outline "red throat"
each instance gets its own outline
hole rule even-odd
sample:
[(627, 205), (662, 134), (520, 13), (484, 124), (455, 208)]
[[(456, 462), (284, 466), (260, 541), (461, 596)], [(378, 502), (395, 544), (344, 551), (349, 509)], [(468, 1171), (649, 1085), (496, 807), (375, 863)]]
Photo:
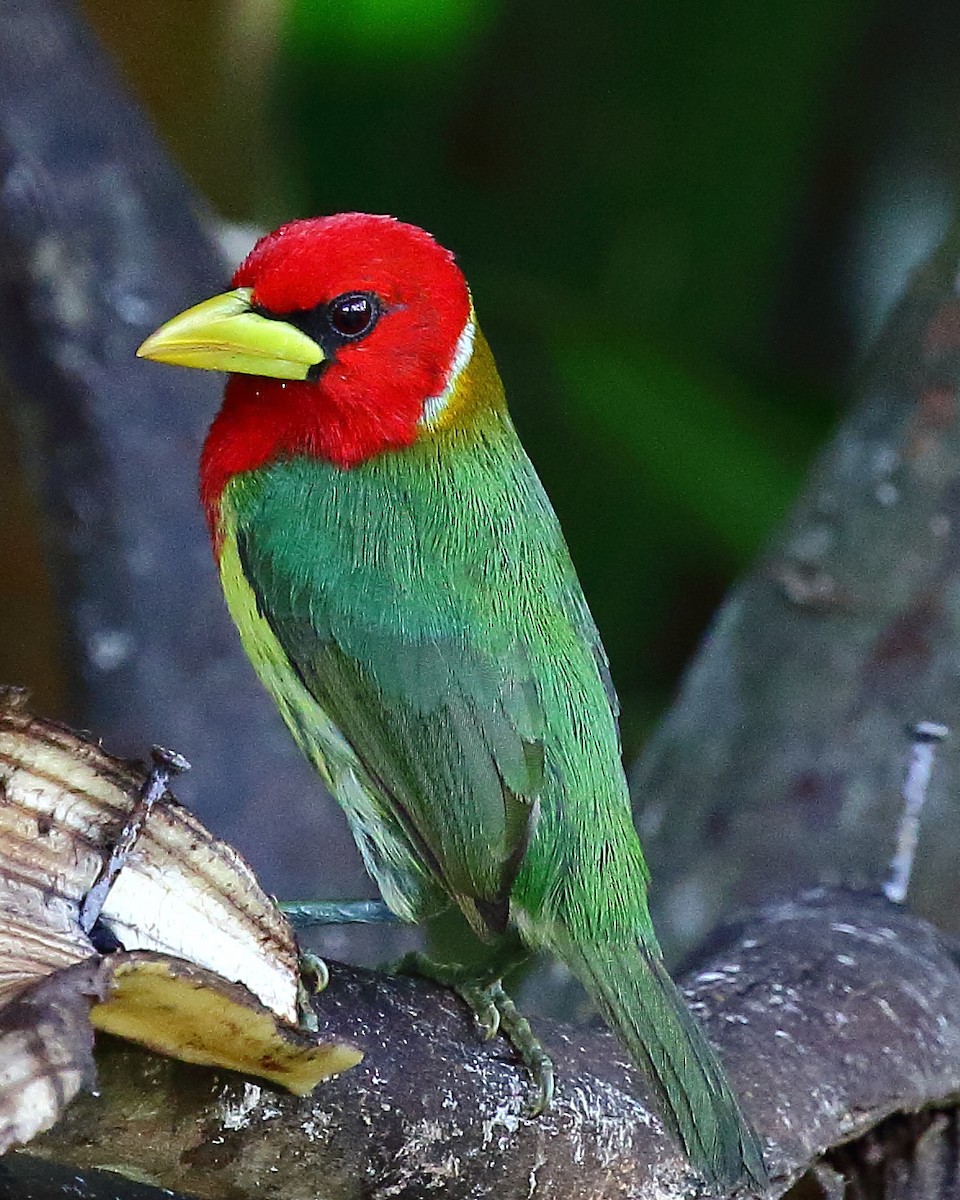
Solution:
[(278, 318), (325, 303), (344, 292), (365, 291), (376, 293), (383, 313), (368, 337), (337, 349), (315, 383), (238, 375), (229, 377), (223, 405), (212, 426), (201, 459), (201, 498), (216, 542), (220, 493), (233, 475), (294, 455), (315, 456), (347, 470), (384, 451), (401, 449), (416, 440), (426, 400), (441, 393), (448, 380), (457, 342), (471, 315), (468, 287), (450, 254), (423, 231), (387, 217), (343, 214), (333, 217), (294, 222), (262, 238), (234, 276), (233, 286), (253, 288), (253, 303)]

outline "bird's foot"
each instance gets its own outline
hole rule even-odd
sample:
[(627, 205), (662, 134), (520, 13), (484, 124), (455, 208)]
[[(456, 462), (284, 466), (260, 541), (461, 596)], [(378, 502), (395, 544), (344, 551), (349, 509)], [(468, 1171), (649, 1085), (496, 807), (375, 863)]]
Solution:
[(528, 1021), (519, 1011), (515, 1003), (505, 992), (498, 979), (488, 989), (489, 1001), (498, 1014), (500, 1029), (520, 1056), (533, 1078), (535, 1089), (526, 1106), (528, 1115), (536, 1118), (549, 1108), (553, 1100), (555, 1088), (555, 1078), (553, 1062), (534, 1033)]
[(312, 994), (317, 994), (325, 990), (329, 982), (329, 969), (323, 959), (309, 951), (301, 951), (300, 958), (300, 968), (301, 980), (309, 987)]
[(534, 1033), (529, 1023), (503, 988), (501, 980), (479, 978), (467, 968), (458, 965), (437, 963), (424, 954), (415, 952), (407, 955), (392, 967), (394, 973), (418, 975), (455, 991), (469, 1008), (486, 1041), (502, 1032), (513, 1047), (532, 1076), (534, 1084), (534, 1091), (526, 1106), (527, 1115), (537, 1117), (551, 1105), (554, 1096), (555, 1079), (553, 1062)]
[(297, 1004), (301, 1027), (311, 1032), (317, 1032), (319, 1028), (317, 1018), (312, 1006), (311, 997), (323, 991), (329, 983), (329, 969), (323, 959), (308, 951), (301, 951), (299, 963), (299, 974), (297, 996)]

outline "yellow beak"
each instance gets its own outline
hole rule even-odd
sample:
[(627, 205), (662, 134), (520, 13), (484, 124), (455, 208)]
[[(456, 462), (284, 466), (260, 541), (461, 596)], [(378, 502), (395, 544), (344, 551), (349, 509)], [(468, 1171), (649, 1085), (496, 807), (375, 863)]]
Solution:
[(321, 347), (307, 335), (289, 323), (257, 314), (251, 307), (252, 288), (239, 288), (198, 304), (168, 321), (146, 339), (137, 351), (137, 356), (165, 363), (211, 370), (242, 373), (282, 379), (304, 380), (325, 357)]

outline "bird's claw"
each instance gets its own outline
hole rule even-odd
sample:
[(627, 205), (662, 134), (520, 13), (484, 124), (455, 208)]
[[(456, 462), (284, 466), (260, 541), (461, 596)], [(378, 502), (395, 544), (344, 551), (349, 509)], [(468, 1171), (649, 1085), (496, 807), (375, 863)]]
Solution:
[(532, 1117), (540, 1116), (552, 1103), (555, 1092), (555, 1075), (553, 1062), (534, 1033), (529, 1023), (505, 991), (499, 978), (487, 984), (471, 977), (466, 968), (437, 963), (420, 953), (415, 952), (407, 955), (393, 967), (395, 973), (420, 975), (455, 991), (468, 1007), (479, 1027), (485, 1040), (489, 1040), (501, 1032), (515, 1049), (533, 1078), (534, 1092), (525, 1106), (525, 1114)]
[(471, 1011), (485, 1041), (492, 1040), (500, 1030), (501, 1020), (500, 1010), (491, 994), (491, 988), (475, 982), (465, 981), (451, 985)]
[(301, 951), (299, 966), (300, 970), (298, 984), (297, 1003), (301, 1027), (310, 1032), (318, 1032), (319, 1024), (310, 998), (323, 991), (329, 983), (329, 969), (323, 959), (308, 951)]
[(492, 1004), (496, 1007), (499, 1017), (499, 1028), (520, 1056), (533, 1078), (535, 1090), (525, 1107), (526, 1114), (531, 1117), (538, 1117), (551, 1106), (555, 1092), (555, 1075), (553, 1062), (534, 1033), (528, 1021), (519, 1011), (515, 1003), (505, 992), (498, 979), (488, 989)]
[(300, 960), (300, 968), (301, 976), (309, 985), (313, 994), (317, 994), (325, 990), (329, 983), (329, 970), (326, 963), (323, 959), (309, 951), (301, 951)]

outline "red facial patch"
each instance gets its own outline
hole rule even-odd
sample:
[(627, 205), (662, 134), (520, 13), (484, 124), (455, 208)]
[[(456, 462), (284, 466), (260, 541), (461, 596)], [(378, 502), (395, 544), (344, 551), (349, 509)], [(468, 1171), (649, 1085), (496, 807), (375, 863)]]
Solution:
[(201, 496), (213, 525), (220, 493), (231, 476), (290, 454), (311, 454), (347, 469), (385, 450), (402, 447), (415, 440), (425, 401), (444, 390), (458, 339), (469, 318), (469, 295), (465, 281), (451, 254), (420, 229), (385, 216), (342, 214), (290, 223), (261, 239), (235, 274), (233, 286), (253, 288), (253, 303), (276, 317), (314, 308), (346, 293), (369, 291), (378, 295), (383, 310), (375, 327), (363, 339), (341, 346), (316, 382), (293, 382), (243, 375), (229, 377), (223, 405), (208, 435), (201, 463)]

